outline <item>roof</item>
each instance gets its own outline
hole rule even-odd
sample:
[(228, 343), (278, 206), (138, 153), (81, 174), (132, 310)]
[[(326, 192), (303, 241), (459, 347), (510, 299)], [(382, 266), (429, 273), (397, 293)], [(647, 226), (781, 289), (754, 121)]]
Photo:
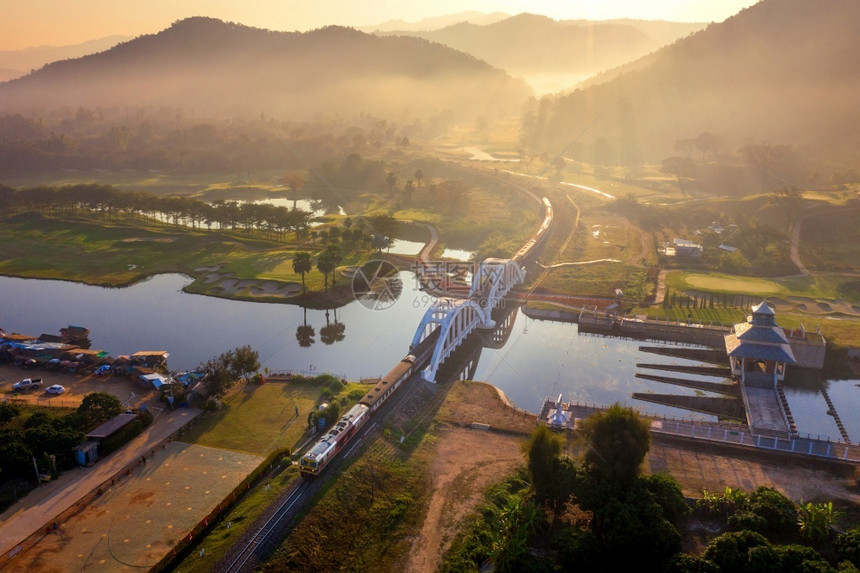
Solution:
[(673, 242), (676, 247), (699, 248), (701, 247), (701, 245), (692, 241), (684, 239), (675, 238)]
[(784, 330), (778, 327), (770, 327), (753, 325), (748, 323), (735, 324), (735, 332), (738, 338), (745, 342), (756, 342), (777, 344), (790, 343), (784, 333)]
[(150, 374), (141, 374), (140, 377), (141, 380), (151, 383), (156, 389), (169, 382), (168, 378), (160, 374), (156, 373)]
[(137, 418), (137, 414), (119, 414), (110, 420), (99, 426), (87, 434), (86, 435), (87, 438), (105, 438), (115, 433), (133, 421)]
[(732, 334), (728, 334), (725, 338), (727, 352), (730, 357), (758, 360), (782, 362), (794, 364), (797, 362), (789, 345), (787, 344), (768, 344), (742, 341), (738, 339), (736, 335)]
[(773, 309), (767, 305), (766, 301), (763, 300), (759, 305), (752, 307), (752, 314), (764, 314), (773, 315), (775, 314)]

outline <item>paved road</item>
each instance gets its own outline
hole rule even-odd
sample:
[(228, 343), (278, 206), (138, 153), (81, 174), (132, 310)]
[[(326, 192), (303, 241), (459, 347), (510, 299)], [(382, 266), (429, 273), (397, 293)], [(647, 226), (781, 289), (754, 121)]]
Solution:
[[(183, 408), (173, 412), (168, 411), (157, 415), (153, 423), (140, 435), (124, 447), (100, 460), (93, 467), (67, 470), (56, 480), (42, 485), (12, 506), (0, 515), (0, 555), (6, 555), (31, 535), (40, 531), (48, 524), (52, 524), (58, 516), (132, 464), (202, 412), (198, 409)], [(0, 560), (0, 567), (5, 563)]]

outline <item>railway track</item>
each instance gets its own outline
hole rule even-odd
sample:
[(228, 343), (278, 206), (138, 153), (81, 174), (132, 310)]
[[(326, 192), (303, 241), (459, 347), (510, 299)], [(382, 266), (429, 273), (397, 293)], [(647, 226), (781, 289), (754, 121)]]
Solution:
[(281, 539), (280, 530), (284, 524), (285, 518), (292, 515), (306, 492), (311, 487), (311, 483), (298, 478), (288, 491), (278, 500), (276, 509), (265, 521), (261, 527), (244, 543), (242, 549), (236, 555), (224, 560), (223, 566), (215, 568), (216, 570), (225, 573), (238, 573), (252, 570), (263, 561), (257, 554), (258, 550), (269, 544), (277, 544)]

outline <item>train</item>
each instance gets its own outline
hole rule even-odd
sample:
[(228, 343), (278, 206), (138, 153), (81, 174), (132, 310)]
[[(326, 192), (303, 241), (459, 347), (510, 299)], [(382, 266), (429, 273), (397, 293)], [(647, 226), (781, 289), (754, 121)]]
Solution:
[(533, 249), (540, 245), (548, 233), (552, 225), (553, 219), (553, 209), (549, 199), (543, 196), (542, 201), (545, 211), (545, 216), (541, 226), (535, 234), (512, 258), (515, 261), (522, 265), (530, 255)]
[(308, 479), (318, 476), (360, 429), (368, 422), (371, 417), (385, 402), (409, 377), (413, 372), (416, 360), (415, 355), (407, 355), (369, 391), (326, 433), (300, 458), (299, 467), (302, 477)]

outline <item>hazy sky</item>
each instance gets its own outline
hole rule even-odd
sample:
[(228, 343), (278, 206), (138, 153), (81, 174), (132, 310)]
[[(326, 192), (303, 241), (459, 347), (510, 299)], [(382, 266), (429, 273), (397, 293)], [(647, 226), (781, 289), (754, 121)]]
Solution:
[(0, 51), (42, 45), (68, 45), (115, 34), (134, 36), (161, 31), (176, 20), (191, 16), (209, 16), (253, 26), (276, 30), (307, 30), (331, 24), (361, 27), (377, 24), (396, 18), (412, 22), (426, 18), (472, 10), (488, 13), (499, 11), (511, 14), (526, 12), (546, 15), (556, 19), (573, 19), (582, 18), (599, 20), (616, 18), (659, 19), (693, 22), (719, 22), (754, 4), (756, 0), (560, 0), (347, 0), (0, 0)]

